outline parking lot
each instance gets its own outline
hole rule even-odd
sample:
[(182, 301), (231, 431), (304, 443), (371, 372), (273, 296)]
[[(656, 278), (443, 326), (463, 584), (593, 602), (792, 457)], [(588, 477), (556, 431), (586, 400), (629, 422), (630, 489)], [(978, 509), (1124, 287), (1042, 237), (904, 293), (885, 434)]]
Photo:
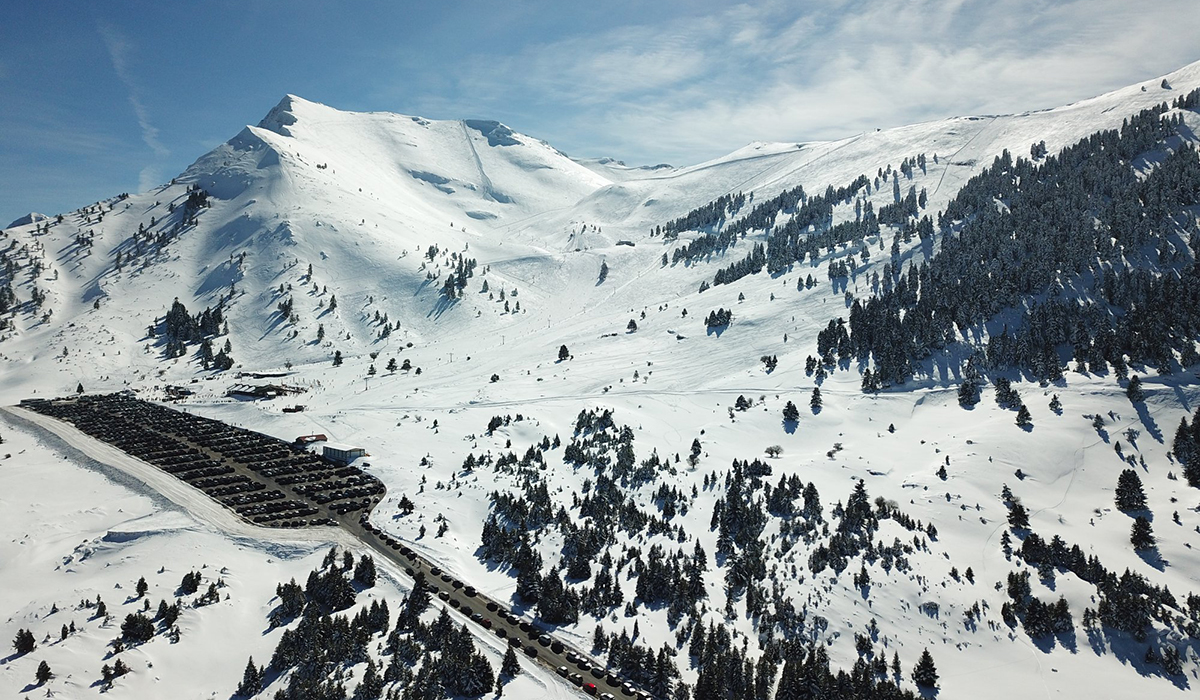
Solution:
[(353, 466), (339, 466), (294, 445), (266, 435), (143, 401), (123, 393), (22, 401), (21, 407), (74, 425), (78, 430), (155, 466), (198, 489), (254, 525), (289, 528), (335, 524), (348, 518), (352, 523), (360, 512), (369, 511), (383, 496), (385, 488), (379, 480)]
[(411, 546), (375, 527), (368, 518), (371, 509), (382, 499), (385, 489), (380, 481), (352, 466), (343, 468), (292, 444), (262, 434), (140, 400), (126, 393), (21, 401), (21, 408), (70, 424), (89, 437), (109, 445), (194, 487), (251, 525), (276, 528), (340, 527), (386, 560), (391, 561), (429, 591), (436, 602), (458, 611), (484, 634), (495, 635), (529, 659), (549, 667), (587, 695), (611, 699), (616, 697), (647, 699), (652, 697), (604, 668), (603, 664), (556, 639), (549, 628), (516, 614), (413, 550)]

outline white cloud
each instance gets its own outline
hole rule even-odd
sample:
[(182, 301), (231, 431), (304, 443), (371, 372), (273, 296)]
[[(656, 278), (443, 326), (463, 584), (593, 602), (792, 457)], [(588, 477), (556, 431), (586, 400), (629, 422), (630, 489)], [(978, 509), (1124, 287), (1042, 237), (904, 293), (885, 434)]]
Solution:
[(160, 142), (158, 129), (151, 124), (148, 113), (140, 98), (128, 64), (129, 43), (120, 32), (110, 25), (99, 23), (98, 30), (108, 51), (115, 72), (126, 89), (129, 101), (139, 125), (144, 143), (159, 157), (166, 157), (171, 152)]
[(1200, 4), (1192, 0), (1159, 0), (1154, 3), (1130, 3), (1125, 0), (845, 0), (821, 3), (776, 2), (741, 5), (658, 25), (633, 25), (532, 45), (506, 56), (472, 57), (458, 81), (462, 96), (437, 103), (456, 111), (501, 110), (516, 128), (534, 133), (567, 150), (613, 149), (611, 155), (687, 163), (722, 153), (754, 140), (807, 140), (847, 136), (864, 130), (969, 113), (1000, 113), (1056, 106), (1156, 75), (1200, 58), (1193, 31), (1200, 23)]
[(163, 182), (160, 169), (155, 166), (145, 166), (139, 173), (138, 192), (146, 192)]

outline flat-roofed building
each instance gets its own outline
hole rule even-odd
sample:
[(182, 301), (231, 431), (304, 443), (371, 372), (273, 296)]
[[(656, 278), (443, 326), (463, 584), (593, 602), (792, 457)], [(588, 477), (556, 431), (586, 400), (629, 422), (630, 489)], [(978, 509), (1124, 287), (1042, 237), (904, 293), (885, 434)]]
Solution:
[(367, 455), (364, 448), (338, 443), (327, 443), (323, 445), (323, 456), (327, 459), (339, 464), (348, 464), (356, 459)]

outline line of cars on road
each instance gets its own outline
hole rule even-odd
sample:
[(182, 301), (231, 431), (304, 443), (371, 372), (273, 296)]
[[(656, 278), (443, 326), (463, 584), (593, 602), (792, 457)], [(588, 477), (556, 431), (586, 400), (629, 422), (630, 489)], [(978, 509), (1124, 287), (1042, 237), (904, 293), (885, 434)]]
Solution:
[[(603, 667), (566, 646), (529, 621), (523, 619), (491, 600), (480, 600), (477, 589), (456, 579), (439, 567), (428, 564), (429, 575), (441, 582), (425, 580), (426, 589), (476, 623), (503, 639), (512, 647), (533, 659), (540, 659), (539, 646), (561, 656), (574, 667), (558, 666), (557, 673), (588, 694), (607, 700), (615, 700), (615, 695), (601, 690), (602, 685), (612, 688), (625, 697), (640, 700), (652, 700), (652, 696), (626, 682), (614, 673), (605, 671)], [(413, 550), (371, 523), (365, 513), (360, 520), (360, 525), (386, 546), (414, 563), (419, 563), (420, 559)], [(452, 589), (468, 599), (476, 599), (480, 604), (479, 609), (451, 594)], [(499, 619), (522, 634), (511, 633), (503, 626), (496, 624)], [(406, 565), (405, 572), (416, 579), (420, 572)]]

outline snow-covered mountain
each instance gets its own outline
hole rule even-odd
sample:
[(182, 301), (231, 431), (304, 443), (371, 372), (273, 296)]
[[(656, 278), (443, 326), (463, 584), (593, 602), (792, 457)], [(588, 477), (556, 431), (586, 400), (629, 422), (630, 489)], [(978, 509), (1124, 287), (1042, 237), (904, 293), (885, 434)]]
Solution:
[[(1027, 158), (1034, 143), (1052, 154), (1200, 87), (1200, 62), (1159, 78), (1057, 109), (1020, 114), (961, 117), (811, 144), (755, 143), (702, 165), (636, 168), (610, 159), (577, 160), (495, 121), (438, 121), (387, 113), (349, 113), (291, 96), (163, 186), (43, 219), (31, 215), (0, 233), (9, 298), (0, 319), (0, 392), (8, 404), (26, 397), (129, 389), (160, 399), (169, 383), (194, 390), (179, 407), (289, 439), (310, 432), (370, 448), (370, 469), (390, 487), (373, 521), (494, 596), (518, 604), (516, 566), (487, 555), (484, 523), (512, 519), (493, 494), (546, 495), (556, 514), (525, 534), (552, 576), (568, 569), (582, 531), (609, 522), (589, 508), (604, 469), (563, 455), (574, 438), (591, 456), (604, 451), (577, 422), (582, 410), (612, 410), (612, 429), (629, 426), (636, 463), (651, 462), (650, 477), (615, 480), (629, 511), (591, 554), (611, 557), (622, 604), (561, 626), (561, 635), (589, 648), (598, 626), (650, 649), (669, 645), (686, 684), (705, 680), (688, 655), (694, 624), (723, 626), (752, 659), (803, 611), (802, 637), (826, 646), (834, 669), (898, 652), (906, 673), (926, 646), (934, 654), (945, 696), (998, 697), (1027, 692), (1185, 695), (1198, 681), (1197, 641), (1160, 620), (1149, 639), (1082, 626), (1084, 609), (1098, 606), (1096, 584), (1062, 568), (1053, 578), (1001, 550), (1009, 509), (1000, 497), (1006, 485), (1028, 510), (1033, 532), (1074, 544), (1118, 574), (1127, 568), (1173, 591), (1186, 618), (1189, 592), (1200, 594), (1200, 492), (1188, 486), (1171, 451), (1174, 427), (1197, 408), (1196, 366), (1159, 376), (1141, 366), (1145, 403), (1133, 404), (1108, 372), (1075, 373), (1048, 385), (1012, 375), (1032, 415), (1032, 431), (1014, 425), (1014, 413), (986, 396), (972, 411), (959, 407), (957, 368), (931, 368), (913, 382), (866, 394), (855, 371), (816, 377), (804, 366), (831, 319), (849, 315), (850, 300), (872, 298), (871, 274), (926, 261), (942, 246), (907, 237), (887, 256), (900, 225), (774, 274), (753, 274), (700, 291), (770, 234), (753, 226), (734, 247), (699, 258), (676, 254), (798, 185), (810, 196), (867, 181), (831, 208), (829, 224), (853, 222), (865, 206), (880, 212), (909, 190), (923, 194), (920, 214), (934, 219), (1004, 151)], [(826, 525), (801, 533), (791, 519), (772, 512), (754, 538), (764, 546), (765, 570), (750, 573), (772, 596), (749, 609), (737, 552), (730, 554), (715, 523), (731, 492), (754, 504), (770, 500), (759, 484), (742, 493), (743, 460), (768, 464), (770, 487), (791, 476), (819, 491)], [(97, 583), (61, 576), (48, 565), (68, 544), (120, 520), (109, 504), (96, 524), (68, 525), (61, 539), (25, 539), (41, 549), (34, 566), (56, 582), (44, 591), (7, 588), (5, 634), (37, 624), (52, 601), (88, 597)], [(674, 611), (663, 601), (631, 608), (653, 546), (667, 554), (707, 552), (696, 606)], [(871, 537), (880, 547), (842, 569), (811, 566), (859, 480), (884, 517)], [(1001, 620), (1012, 571), (1032, 571), (1032, 593), (1045, 602), (1067, 599), (1074, 621), (1071, 634), (1037, 638)], [(1112, 489), (1131, 454), (1145, 489), (1159, 544), (1154, 556), (1130, 548), (1130, 517), (1114, 509)], [(305, 387), (302, 413), (283, 413), (280, 402), (244, 402), (225, 397), (238, 372), (289, 373), (288, 383)], [(231, 370), (208, 370), (202, 338), (185, 338), (177, 349), (163, 319), (176, 299), (193, 315), (219, 308), (222, 318), (206, 335), (214, 355), (228, 345)], [(746, 196), (721, 223), (661, 236), (662, 227), (718, 199)], [(1167, 150), (1195, 146), (1200, 113), (1170, 106), (1164, 116), (1183, 119)], [(1198, 212), (1185, 206), (1173, 223), (1181, 254)], [(33, 674), (14, 659), (1, 677), (18, 690)], [(1165, 644), (1183, 653), (1183, 676), (1162, 670)], [(853, 279), (831, 282), (830, 268), (857, 253)], [(598, 566), (565, 584), (576, 591), (597, 589)], [(237, 649), (267, 660), (272, 643), (262, 638)], [(1164, 159), (1158, 150), (1132, 164), (1143, 176)], [(733, 309), (732, 326), (704, 323), (715, 309)], [(241, 658), (224, 683), (205, 690), (228, 692), (241, 672)], [(787, 402), (801, 406), (798, 421), (780, 421)], [(401, 495), (418, 505), (414, 515), (398, 515)], [(869, 637), (870, 654), (856, 648), (856, 635)], [(445, 534), (418, 538), (445, 520)], [(130, 555), (145, 565), (161, 553)], [(808, 403), (818, 385), (823, 405)]]

